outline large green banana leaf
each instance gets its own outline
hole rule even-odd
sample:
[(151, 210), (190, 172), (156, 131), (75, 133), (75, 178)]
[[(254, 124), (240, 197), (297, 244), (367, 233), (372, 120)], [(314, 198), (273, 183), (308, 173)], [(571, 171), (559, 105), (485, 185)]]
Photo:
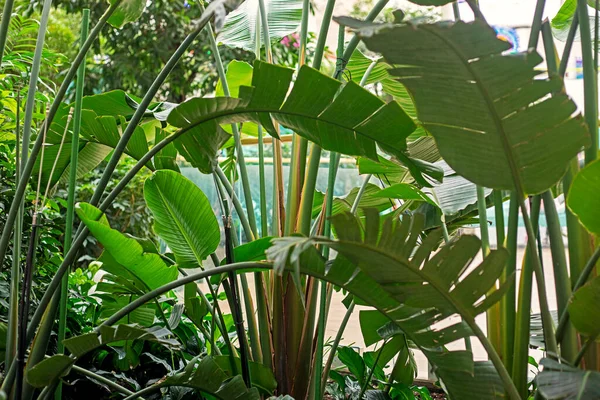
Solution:
[[(260, 19), (259, 8), (259, 0), (246, 0), (236, 9), (227, 15), (225, 22), (216, 39), (221, 43), (231, 47), (238, 47), (249, 51), (254, 52), (256, 48), (256, 39), (258, 34), (261, 41), (263, 40), (263, 27)], [(278, 40), (297, 31), (299, 28), (302, 16), (303, 0), (264, 0), (265, 7), (269, 26), (269, 36), (271, 40)], [(260, 32), (256, 31), (260, 28)]]
[[(442, 233), (438, 230), (431, 233), (418, 245), (417, 240), (423, 227), (423, 219), (417, 216), (398, 222), (390, 218), (380, 221), (378, 210), (365, 209), (364, 235), (355, 216), (348, 213), (339, 214), (331, 219), (339, 237), (339, 242), (323, 238), (288, 237), (274, 240), (274, 245), (268, 252), (268, 256), (275, 261), (274, 269), (280, 270), (290, 263), (303, 272), (319, 277), (342, 287), (360, 299), (361, 303), (373, 306), (391, 320), (420, 348), (435, 367), (451, 398), (504, 399), (504, 389), (494, 366), (488, 362), (474, 362), (472, 352), (463, 350), (451, 351), (445, 348), (447, 344), (475, 335), (482, 341), (487, 340), (475, 324), (475, 318), (497, 302), (512, 283), (514, 275), (496, 291), (494, 286), (502, 271), (507, 255), (505, 250), (495, 250), (478, 266), (466, 272), (480, 248), (480, 240), (473, 236), (463, 236), (435, 253)], [(332, 264), (326, 266), (313, 244), (328, 245), (340, 254)], [(462, 320), (452, 320), (454, 315), (460, 315)]]
[(358, 33), (370, 50), (380, 53), (394, 68), (388, 71), (407, 88), (415, 102), (419, 119), (427, 131), (435, 137), (441, 155), (458, 174), (479, 185), (495, 189), (514, 190), (526, 194), (542, 193), (556, 183), (566, 171), (568, 162), (591, 141), (581, 116), (574, 116), (577, 107), (564, 92), (564, 86), (560, 77), (539, 78), (540, 72), (534, 68), (543, 61), (535, 51), (516, 54), (503, 54), (511, 46), (496, 37), (494, 30), (482, 21), (412, 25), (393, 25), (387, 24), (360, 28), (351, 18), (337, 19), (345, 25), (358, 26)]
[(289, 94), (293, 70), (257, 61), (254, 66), (252, 87), (240, 86), (240, 97), (193, 98), (172, 109), (167, 119), (168, 123), (180, 129), (177, 141), (183, 135), (197, 135), (202, 138), (215, 130), (216, 125), (249, 121), (258, 122), (273, 136), (278, 137), (275, 121), (283, 125), (325, 149), (353, 156), (364, 156), (377, 161), (377, 146), (394, 156), (404, 164), (419, 183), (426, 186), (430, 185), (423, 174), (439, 178), (440, 170), (428, 163), (408, 157), (406, 139), (417, 127), (412, 120), (395, 101), (387, 103), (353, 82), (343, 84), (307, 66), (302, 67)]

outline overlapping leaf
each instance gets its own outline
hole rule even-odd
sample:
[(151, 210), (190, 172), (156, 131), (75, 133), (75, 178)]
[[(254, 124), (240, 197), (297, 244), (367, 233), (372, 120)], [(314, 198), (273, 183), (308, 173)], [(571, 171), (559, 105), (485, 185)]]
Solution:
[(542, 372), (536, 377), (536, 382), (540, 392), (546, 400), (579, 400), (600, 398), (600, 373), (593, 371), (587, 371), (575, 368), (565, 364), (560, 364), (552, 359), (542, 359), (541, 364), (544, 368)]
[(600, 161), (595, 161), (584, 168), (576, 175), (569, 190), (567, 201), (567, 205), (571, 211), (575, 214), (588, 231), (596, 235), (600, 235), (600, 203), (598, 194), (600, 190)]
[(406, 139), (415, 129), (415, 124), (395, 101), (386, 104), (376, 96), (353, 82), (344, 84), (326, 76), (307, 66), (302, 67), (290, 93), (288, 93), (293, 71), (288, 69), (256, 61), (251, 87), (240, 86), (240, 98), (197, 98), (184, 102), (170, 112), (168, 119), (169, 124), (181, 128), (180, 134), (205, 136), (210, 129), (202, 129), (208, 123), (214, 131), (214, 123), (221, 124), (250, 121), (259, 122), (273, 137), (278, 135), (274, 122), (278, 122), (325, 149), (353, 156), (364, 156), (377, 161), (377, 146), (394, 156), (407, 166), (416, 180), (425, 185), (429, 185), (422, 174), (435, 175), (440, 171), (427, 163), (408, 157)]
[[(543, 60), (536, 52), (503, 55), (511, 45), (497, 38), (493, 29), (478, 19), (472, 23), (405, 25), (382, 25), (357, 30), (369, 49), (383, 55), (384, 59), (394, 67), (390, 71), (410, 92), (415, 102), (419, 119), (427, 131), (435, 137), (441, 155), (458, 174), (481, 186), (498, 189), (516, 190), (529, 194), (540, 193), (554, 185), (563, 175), (570, 160), (591, 142), (581, 116), (573, 116), (577, 107), (564, 92), (563, 81), (557, 77), (535, 79), (540, 73), (533, 68)], [(344, 18), (343, 23), (352, 26), (352, 20)]]
[[(295, 256), (302, 272), (318, 276), (343, 287), (367, 304), (375, 307), (395, 323), (428, 357), (453, 398), (495, 399), (504, 397), (502, 384), (494, 367), (489, 362), (474, 362), (470, 351), (448, 351), (443, 346), (474, 334), (470, 327), (475, 326), (475, 318), (497, 302), (512, 283), (514, 276), (498, 289), (494, 289), (497, 280), (502, 272), (507, 256), (506, 250), (494, 250), (482, 263), (466, 272), (480, 249), (480, 240), (473, 236), (463, 236), (435, 253), (442, 233), (438, 231), (431, 232), (418, 246), (417, 241), (423, 227), (423, 220), (417, 217), (400, 222), (388, 218), (381, 223), (377, 211), (367, 209), (364, 235), (354, 216), (342, 213), (332, 218), (340, 240), (336, 241), (320, 238), (285, 238), (276, 242), (269, 254), (278, 254), (276, 262), (286, 264), (285, 247), (291, 257), (297, 247), (303, 251)], [(340, 254), (331, 265), (327, 266), (307, 243), (328, 245)], [(452, 315), (460, 315), (463, 320), (452, 320)]]

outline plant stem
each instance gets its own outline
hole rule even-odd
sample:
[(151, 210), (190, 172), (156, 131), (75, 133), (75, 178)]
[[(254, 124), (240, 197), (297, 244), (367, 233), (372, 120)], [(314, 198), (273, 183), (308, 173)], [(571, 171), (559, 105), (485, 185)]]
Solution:
[(536, 49), (538, 44), (540, 31), (541, 29), (543, 13), (544, 11), (546, 0), (537, 0), (529, 38), (528, 45), (528, 49)]
[(20, 299), (18, 325), (19, 323), (17, 349), (17, 364), (15, 398), (22, 399), (23, 385), (23, 380), (25, 361), (25, 356), (28, 345), (26, 338), (27, 324), (29, 312), (33, 269), (35, 254), (35, 250), (37, 246), (37, 238), (39, 225), (37, 220), (40, 216), (35, 212), (33, 219), (31, 233), (24, 272)]
[(1, 65), (4, 53), (11, 18), (14, 5), (14, 0), (5, 0), (3, 8), (2, 20), (0, 26), (0, 65)]
[(118, 392), (129, 396), (135, 393), (118, 384), (117, 383), (105, 378), (102, 376), (86, 369), (74, 365), (70, 368), (74, 371), (106, 385)]
[(355, 307), (355, 303), (354, 298), (349, 305), (347, 309), (343, 319), (338, 330), (335, 338), (332, 344), (328, 358), (323, 369), (323, 374), (321, 378), (321, 393), (323, 393), (325, 389), (328, 378), (329, 372), (333, 363), (340, 342), (343, 337), (343, 334), (346, 327)]
[(566, 71), (572, 48), (576, 33), (578, 29), (579, 23), (579, 15), (576, 11), (573, 18), (571, 23), (563, 52), (563, 54), (561, 58), (558, 72), (559, 76), (564, 78)]
[(373, 367), (371, 368), (363, 385), (362, 385), (360, 393), (358, 398), (363, 400), (363, 397), (371, 381), (373, 374), (378, 363), (384, 348), (388, 342), (390, 340), (388, 339), (388, 340), (384, 341), (373, 363)]
[[(249, 364), (249, 357), (246, 337), (240, 300), (235, 271), (229, 271), (228, 276), (230, 287), (230, 298), (232, 305), (231, 310), (233, 315), (240, 348), (240, 355), (243, 379), (247, 387), (250, 388), (251, 384)], [(226, 259), (228, 264), (234, 264), (234, 259), (231, 226), (231, 215), (223, 216), (225, 236), (225, 242)], [(232, 364), (232, 369), (236, 366)]]
[[(560, 316), (567, 311), (568, 301), (571, 296), (571, 282), (569, 277), (564, 245), (559, 218), (554, 200), (550, 191), (546, 191), (542, 196), (548, 229), (554, 270), (554, 275), (558, 312)], [(577, 351), (577, 336), (572, 326), (567, 326), (564, 338), (560, 341), (561, 349), (561, 356), (567, 360), (573, 360)]]
[[(34, 165), (43, 143), (42, 135), (38, 135), (35, 143), (30, 152), (30, 157), (26, 163), (22, 161), (21, 172), (22, 170), (21, 179), (16, 188), (14, 198), (7, 216), (0, 240), (0, 260), (4, 258), (18, 211), (21, 206), (24, 197), (28, 182), (31, 176)], [(50, 125), (59, 108), (69, 86), (87, 52), (110, 17), (123, 0), (114, 0), (110, 6), (93, 29), (82, 47), (73, 61), (56, 95), (46, 119), (41, 130)]]
[[(232, 129), (241, 180), (248, 219), (250, 227), (255, 238), (258, 234), (249, 179), (239, 131), (237, 124), (231, 124)], [(231, 95), (228, 84), (227, 78), (213, 30), (211, 25), (209, 23), (207, 29), (208, 36), (211, 48), (214, 54), (214, 58), (218, 75), (222, 85), (224, 95), (228, 97)]]
[(592, 53), (594, 48), (591, 37), (588, 9), (586, 0), (577, 0), (577, 11), (579, 15), (580, 33), (582, 53), (584, 82), (584, 115), (587, 126), (591, 136), (591, 145), (585, 151), (585, 162), (588, 164), (597, 158), (598, 146), (598, 124), (597, 115), (598, 109), (596, 83), (597, 78), (594, 66), (594, 58)]
[[(535, 247), (527, 246), (525, 253), (525, 262), (522, 270), (518, 287), (518, 307), (515, 330), (514, 331), (515, 336), (513, 362), (512, 369), (512, 377), (516, 387), (523, 397), (527, 399), (527, 372), (530, 329), (530, 323), (533, 279), (533, 258), (537, 251)], [(533, 223), (532, 230), (537, 233), (541, 200), (540, 196), (533, 196), (531, 203), (531, 215)], [(536, 235), (530, 238), (528, 233), (528, 243), (531, 239), (535, 244)], [(518, 202), (517, 196), (514, 192), (515, 202)]]
[[(11, 269), (10, 298), (6, 343), (5, 344), (5, 366), (8, 366), (15, 355), (17, 338), (18, 310), (18, 299), (20, 275), (21, 252), (23, 209), (20, 207), (15, 226), (13, 245), (13, 257)], [(15, 185), (19, 185), (20, 175), (20, 110), (21, 106), (20, 93), (20, 88), (18, 88), (16, 98), (17, 102), (15, 135), (16, 139), (15, 146)]]
[(483, 187), (478, 185), (476, 191), (477, 189), (477, 202), (479, 218), (479, 222), (482, 248), (482, 254), (484, 258), (490, 253), (489, 236), (488, 224), (487, 215), (487, 208), (484, 189)]
[[(516, 297), (516, 289), (515, 285), (511, 285), (506, 294), (502, 299), (503, 304), (502, 308), (502, 333), (503, 347), (505, 355), (504, 361), (507, 369), (512, 374), (515, 339)], [(515, 191), (510, 196), (506, 246), (509, 256), (506, 268), (503, 274), (503, 281), (516, 272), (517, 258), (518, 221), (519, 217), (519, 207)]]
[[(286, 207), (287, 215), (284, 234), (288, 235), (292, 233), (295, 229), (301, 193), (300, 193), (304, 180), (304, 174), (306, 166), (306, 159), (307, 145), (308, 141), (295, 133), (293, 134), (292, 153), (289, 172), (287, 202)], [(299, 62), (298, 60), (297, 71), (299, 72), (301, 68), (306, 62), (306, 53), (308, 29), (308, 22), (310, 11), (310, 0), (303, 0), (303, 6), (300, 33)]]
[[(72, 240), (72, 233), (74, 221), (74, 215), (75, 193), (76, 185), (79, 143), (79, 136), (81, 125), (82, 104), (84, 87), (85, 71), (85, 58), (79, 67), (77, 77), (73, 132), (71, 142), (70, 170), (69, 175), (67, 204), (65, 229), (64, 248), (65, 252), (69, 250)], [(59, 322), (57, 344), (57, 353), (64, 353), (64, 346), (63, 342), (66, 336), (67, 309), (68, 299), (68, 273), (65, 273), (62, 280), (61, 289), (59, 311)], [(88, 37), (89, 19), (90, 12), (89, 9), (84, 9), (82, 15), (80, 39), (82, 46), (84, 41)], [(62, 382), (59, 382), (55, 394), (55, 399), (58, 400), (62, 399)]]

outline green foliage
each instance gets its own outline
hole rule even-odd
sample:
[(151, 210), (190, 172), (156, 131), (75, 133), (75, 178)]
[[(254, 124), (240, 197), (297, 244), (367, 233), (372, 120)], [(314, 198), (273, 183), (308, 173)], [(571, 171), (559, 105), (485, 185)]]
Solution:
[(540, 362), (544, 369), (538, 376), (536, 380), (540, 392), (547, 400), (581, 400), (600, 396), (600, 373), (593, 371), (585, 371), (574, 368), (566, 364), (562, 364), (550, 359), (544, 359)]
[(167, 244), (175, 256), (177, 263), (183, 266), (196, 267), (202, 265), (203, 260), (215, 251), (220, 242), (220, 231), (217, 220), (209, 202), (203, 192), (192, 182), (177, 172), (166, 170), (162, 170), (154, 173), (152, 177), (147, 179), (144, 186), (144, 192), (147, 204), (155, 218), (154, 230)]
[[(378, 29), (366, 29), (359, 32), (369, 49), (381, 53), (387, 62), (395, 66), (393, 76), (407, 87), (414, 99), (421, 123), (435, 138), (442, 157), (458, 174), (481, 186), (509, 190), (516, 189), (529, 194), (540, 193), (554, 185), (565, 173), (568, 162), (584, 147), (590, 146), (590, 138), (580, 116), (571, 117), (577, 107), (562, 91), (564, 86), (558, 78), (534, 79), (538, 74), (533, 68), (543, 60), (536, 52), (505, 55), (500, 54), (509, 49), (508, 43), (497, 39), (494, 30), (480, 21), (450, 25), (383, 26)], [(449, 104), (445, 99), (454, 99)], [(544, 99), (550, 93), (552, 97)]]
[(575, 214), (588, 231), (596, 235), (600, 235), (600, 212), (597, 207), (598, 191), (600, 188), (600, 161), (596, 161), (587, 166), (577, 174), (571, 185), (567, 199), (567, 205), (571, 211)]

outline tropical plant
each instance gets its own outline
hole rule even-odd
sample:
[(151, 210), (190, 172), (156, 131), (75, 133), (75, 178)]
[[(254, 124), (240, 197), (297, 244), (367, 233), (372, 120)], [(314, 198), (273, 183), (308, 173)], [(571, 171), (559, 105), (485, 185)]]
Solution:
[[(597, 86), (587, 2), (577, 1), (571, 27), (580, 22), (586, 94), (583, 118), (565, 91), (562, 78), (575, 34), (559, 63), (548, 22), (541, 23), (545, 1), (537, 1), (528, 52), (507, 54), (510, 45), (497, 38), (475, 1), (468, 0), (476, 21), (447, 23), (405, 19), (404, 13), (393, 12), (394, 22), (372, 23), (388, 2), (379, 0), (363, 21), (341, 16), (335, 72), (328, 77), (322, 64), (335, 1), (328, 0), (314, 50), (307, 65), (309, 1), (246, 0), (227, 15), (223, 0), (208, 5), (187, 3), (200, 17), (184, 26), (188, 33), (139, 94), (116, 90), (85, 96), (85, 57), (107, 22), (118, 28), (139, 18), (147, 2), (136, 0), (112, 0), (88, 36), (87, 11), (83, 13), (80, 47), (43, 118), (34, 113), (50, 0), (44, 1), (34, 55), (30, 64), (22, 136), (19, 117), (6, 113), (6, 129), (24, 149), (18, 162), (13, 145), (2, 145), (9, 157), (0, 166), (16, 177), (4, 210), (0, 259), (12, 257), (2, 393), (19, 399), (82, 396), (80, 391), (60, 386), (79, 374), (127, 399), (146, 398), (321, 399), (327, 394), (340, 399), (428, 399), (431, 393), (415, 384), (414, 350), (424, 353), (444, 392), (453, 399), (575, 399), (599, 397), (597, 349), (600, 281), (592, 278), (600, 253), (595, 241), (600, 229), (595, 202), (598, 187)], [(196, 40), (207, 40), (219, 79), (214, 96), (176, 98), (177, 103), (156, 101), (162, 86), (177, 70), (191, 70), (186, 57)], [(65, 216), (51, 221), (66, 226), (59, 266), (48, 269), (49, 282), (32, 273), (45, 270), (36, 238), (51, 225), (42, 218), (66, 189)], [(333, 194), (341, 155), (355, 158), (364, 183), (341, 197)], [(547, 285), (538, 250), (541, 204), (548, 224), (555, 286)], [(215, 207), (197, 185), (182, 174), (177, 161), (183, 160), (203, 174), (212, 175), (219, 202)], [(362, 354), (341, 344), (345, 328), (357, 305), (364, 343), (375, 348)], [(344, 290), (346, 312), (335, 338), (326, 344), (325, 331), (335, 290)], [(295, 70), (281, 64), (272, 43), (299, 33)], [(257, 144), (259, 197), (251, 189), (244, 143)], [(102, 246), (89, 267), (70, 272), (89, 236)], [(124, 207), (147, 225), (137, 228), (119, 222), (115, 212), (126, 189), (135, 197)], [(560, 184), (567, 203), (568, 263), (554, 196)], [(220, 51), (224, 46), (254, 52), (255, 63), (231, 62), (226, 69)], [(518, 218), (524, 222), (527, 234), (526, 253), (517, 285)], [(315, 191), (324, 150), (329, 158), (327, 192)], [(497, 248), (491, 250), (486, 209), (495, 207)], [(0, 29), (0, 45), (5, 42), (13, 3), (6, 2)], [(532, 328), (531, 306), (535, 292), (539, 303), (541, 332)], [(284, 178), (282, 142), (291, 141), (289, 177)], [(267, 193), (266, 142), (272, 155), (272, 192)], [(540, 363), (529, 355), (530, 335), (545, 354)], [(541, 34), (546, 53), (546, 73), (537, 68), (544, 59), (534, 50)], [(558, 323), (556, 330), (547, 292), (556, 292)], [(81, 182), (100, 165), (91, 194)], [(76, 74), (76, 97), (71, 104), (63, 100)], [(479, 224), (480, 238), (462, 233), (461, 226)], [(450, 0), (413, 0), (418, 5), (443, 6)], [(475, 359), (472, 348), (481, 343), (488, 359)], [(532, 385), (529, 379), (530, 365), (543, 368)], [(356, 50), (362, 40), (373, 59)], [(579, 171), (578, 154), (585, 153), (585, 167)], [(72, 315), (74, 309), (91, 316), (82, 320)], [(352, 29), (352, 39), (345, 41), (345, 27)], [(503, 203), (511, 208), (505, 225)], [(477, 319), (486, 315), (486, 330)], [(334, 366), (337, 357), (347, 371)], [(32, 197), (33, 209), (22, 207)], [(138, 191), (143, 182), (143, 205)]]

